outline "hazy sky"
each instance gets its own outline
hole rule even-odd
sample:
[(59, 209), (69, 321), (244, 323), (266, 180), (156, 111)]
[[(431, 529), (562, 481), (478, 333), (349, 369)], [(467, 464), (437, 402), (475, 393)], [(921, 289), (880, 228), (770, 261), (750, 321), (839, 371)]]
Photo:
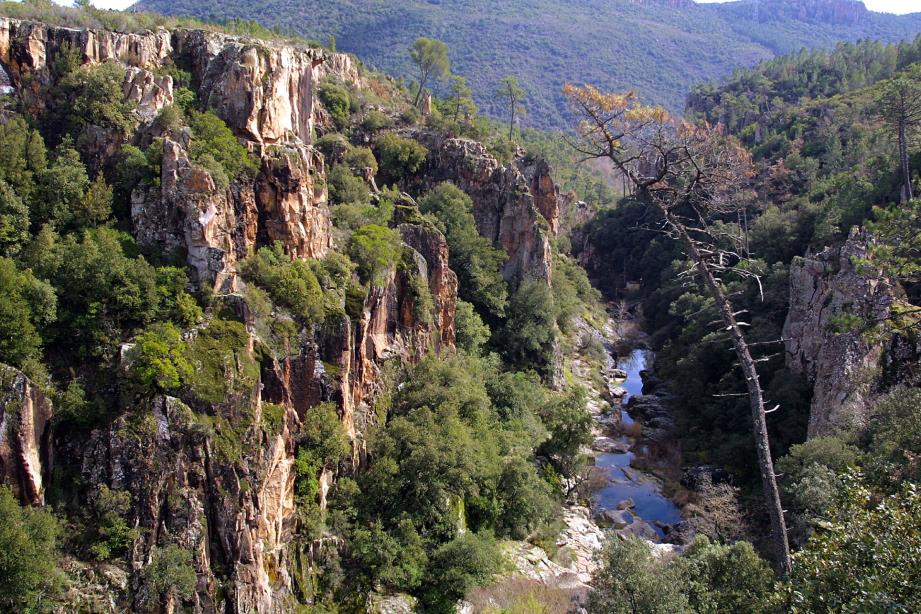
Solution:
[[(902, 14), (912, 12), (921, 12), (921, 0), (864, 0), (865, 5), (870, 9), (875, 11), (897, 13)], [(125, 9), (137, 0), (92, 0), (92, 4), (100, 8)], [(61, 4), (72, 4), (72, 0), (54, 0)], [(728, 0), (696, 0), (699, 2), (720, 2)]]

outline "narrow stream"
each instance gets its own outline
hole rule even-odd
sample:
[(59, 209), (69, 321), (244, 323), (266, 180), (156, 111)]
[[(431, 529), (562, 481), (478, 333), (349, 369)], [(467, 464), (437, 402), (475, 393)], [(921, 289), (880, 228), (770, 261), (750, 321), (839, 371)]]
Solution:
[[(632, 450), (625, 453), (607, 453), (599, 452), (595, 454), (596, 466), (605, 469), (611, 483), (597, 491), (594, 496), (595, 508), (600, 511), (617, 509), (619, 503), (630, 498), (635, 505), (628, 510), (633, 517), (637, 517), (648, 524), (662, 538), (665, 534), (660, 524), (670, 525), (680, 522), (682, 518), (680, 510), (671, 500), (662, 494), (660, 484), (654, 479), (630, 467), (635, 454)], [(644, 349), (637, 349), (618, 361), (618, 367), (627, 373), (627, 379), (621, 384), (629, 393), (621, 400), (624, 405), (631, 396), (641, 395), (643, 384), (640, 372), (647, 368), (647, 362), (651, 360), (651, 351)], [(633, 425), (634, 419), (623, 406), (620, 408), (622, 425)], [(625, 436), (620, 436), (620, 440), (628, 443), (632, 446), (636, 442)]]

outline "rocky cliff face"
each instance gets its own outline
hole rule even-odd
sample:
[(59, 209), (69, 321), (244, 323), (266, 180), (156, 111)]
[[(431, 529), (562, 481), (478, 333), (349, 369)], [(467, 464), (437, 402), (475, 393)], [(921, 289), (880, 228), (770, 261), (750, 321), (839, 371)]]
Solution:
[[(323, 156), (311, 146), (315, 129), (331, 121), (315, 94), (320, 81), (330, 74), (358, 89), (364, 86), (356, 66), (348, 56), (192, 30), (131, 35), (53, 27), (0, 18), (0, 59), (14, 93), (37, 115), (43, 110), (42, 87), (53, 83), (52, 64), (65, 43), (81, 51), (86, 65), (113, 60), (127, 67), (123, 94), (137, 103), (137, 142), (159, 135), (152, 121), (163, 107), (173, 102), (174, 83), (160, 68), (168, 61), (190, 67), (201, 101), (214, 110), (259, 160), (259, 173), (220, 189), (211, 173), (190, 160), (190, 130), (165, 135), (159, 185), (136, 189), (131, 197), (131, 219), (138, 242), (156, 252), (184, 256), (197, 283), (217, 292), (224, 306), (243, 322), (250, 336), (249, 358), (259, 371), (250, 388), (211, 405), (181, 393), (178, 398), (161, 395), (141, 407), (131, 407), (107, 427), (93, 432), (88, 443), (52, 439), (52, 405), (18, 370), (3, 370), (0, 457), (1, 480), (14, 486), (24, 503), (42, 505), (53, 447), (80, 471), (92, 494), (104, 486), (131, 494), (130, 525), (141, 530), (130, 552), (133, 603), (118, 606), (144, 611), (145, 588), (139, 573), (150, 561), (155, 546), (171, 542), (191, 551), (199, 582), (190, 604), (195, 612), (291, 612), (314, 545), (294, 540), (297, 524), (294, 465), (304, 417), (320, 402), (333, 402), (354, 445), (355, 463), (362, 456), (365, 430), (378, 419), (372, 409), (387, 359), (413, 364), (427, 352), (453, 350), (457, 278), (449, 268), (447, 243), (441, 232), (415, 218), (398, 225), (405, 255), (369, 293), (359, 315), (305, 328), (282, 349), (266, 353), (265, 324), (245, 300), (236, 265), (255, 248), (278, 241), (292, 258), (321, 258), (333, 245)], [(100, 156), (115, 154), (122, 143), (100, 137)], [(335, 476), (326, 470), (320, 477), (320, 505)], [(282, 418), (267, 419), (263, 410), (269, 402)]]
[(430, 137), (420, 137), (431, 150), (424, 175), (429, 182), (451, 181), (471, 196), (474, 204), (474, 214), (479, 232), (506, 251), (508, 259), (503, 269), (503, 276), (514, 286), (527, 277), (550, 281), (552, 274), (552, 262), (549, 237), (559, 226), (559, 193), (549, 174), (549, 166), (540, 159), (517, 159), (514, 164), (507, 166), (500, 163), (481, 143), (466, 139), (452, 138), (442, 140)]
[(51, 473), (52, 448), (50, 444), (52, 408), (51, 403), (39, 389), (21, 372), (5, 365), (0, 365), (0, 481), (10, 485), (23, 504), (44, 505), (45, 488)]
[[(260, 159), (260, 172), (253, 185), (235, 185), (225, 192), (217, 189), (206, 171), (189, 163), (188, 139), (166, 145), (162, 171), (163, 190), (143, 190), (132, 198), (132, 216), (141, 245), (186, 255), (198, 281), (217, 289), (233, 287), (234, 262), (254, 246), (278, 240), (296, 257), (322, 257), (332, 244), (322, 157), (311, 148), (315, 128), (330, 121), (315, 92), (320, 81), (329, 75), (361, 88), (361, 75), (349, 56), (237, 38), (199, 30), (160, 31), (146, 34), (131, 34), (53, 27), (11, 19), (0, 19), (0, 58), (12, 86), (31, 113), (40, 114), (45, 104), (40, 91), (53, 81), (52, 65), (64, 45), (80, 50), (87, 65), (113, 60), (126, 66), (125, 96), (136, 103), (140, 128), (148, 125), (163, 107), (173, 102), (173, 79), (161, 71), (165, 61), (190, 66), (203, 103), (217, 113)], [(101, 149), (100, 158), (115, 152), (119, 143)]]
[(879, 378), (883, 346), (868, 339), (865, 327), (853, 328), (846, 320), (854, 316), (864, 322), (881, 323), (887, 319), (896, 296), (892, 285), (880, 277), (866, 274), (854, 264), (854, 259), (866, 257), (868, 236), (856, 233), (841, 248), (828, 248), (818, 254), (796, 259), (790, 268), (790, 309), (783, 330), (788, 368), (802, 374), (815, 385), (808, 428), (810, 437), (832, 433), (844, 429), (860, 429), (866, 425), (872, 405), (872, 398)]

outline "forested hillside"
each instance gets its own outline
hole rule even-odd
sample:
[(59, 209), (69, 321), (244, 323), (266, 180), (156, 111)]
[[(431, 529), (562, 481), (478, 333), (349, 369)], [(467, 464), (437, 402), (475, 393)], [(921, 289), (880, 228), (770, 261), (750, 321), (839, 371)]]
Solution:
[[(757, 360), (781, 495), (794, 556), (787, 603), (805, 611), (886, 611), (917, 607), (921, 589), (910, 553), (918, 547), (918, 532), (903, 525), (919, 515), (915, 458), (921, 448), (917, 427), (921, 409), (918, 366), (921, 355), (921, 296), (918, 284), (921, 200), (908, 200), (918, 190), (921, 155), (917, 129), (921, 120), (921, 46), (865, 42), (827, 52), (804, 52), (771, 60), (723, 82), (696, 86), (689, 95), (687, 118), (719, 124), (746, 148), (748, 174), (734, 188), (734, 207), (703, 222), (699, 209), (675, 209), (701, 239), (702, 248), (727, 257), (719, 276)], [(676, 442), (685, 464), (727, 470), (719, 477), (741, 487), (751, 512), (748, 540), (765, 538), (766, 508), (761, 492), (745, 381), (710, 292), (704, 285), (687, 283), (694, 264), (685, 248), (664, 230), (659, 215), (645, 199), (625, 199), (617, 208), (599, 214), (574, 244), (591, 270), (616, 296), (630, 280), (641, 282), (641, 298), (658, 350), (658, 375), (673, 383), (678, 423)]]
[(356, 53), (367, 63), (408, 80), (417, 78), (406, 51), (417, 37), (437, 38), (448, 43), (455, 72), (466, 77), (473, 88), (477, 104), (489, 115), (500, 116), (503, 110), (495, 94), (504, 75), (515, 74), (527, 93), (525, 126), (568, 128), (571, 122), (560, 89), (565, 82), (590, 83), (607, 90), (637, 90), (646, 100), (680, 112), (684, 105), (686, 92), (692, 85), (729, 75), (734, 68), (806, 47), (832, 47), (838, 42), (870, 38), (888, 42), (914, 39), (921, 31), (921, 15), (897, 16), (864, 11), (861, 3), (836, 0), (829, 5), (842, 7), (850, 19), (841, 19), (818, 0), (799, 2), (799, 10), (792, 10), (790, 2), (736, 2), (725, 5), (623, 0), (578, 0), (570, 3), (553, 0), (502, 0), (485, 4), (470, 0), (431, 2), (422, 0), (320, 1), (267, 0), (263, 2), (158, 0), (141, 0), (134, 9), (223, 21), (237, 18), (258, 20), (261, 25), (305, 36), (326, 44), (331, 36), (340, 50)]

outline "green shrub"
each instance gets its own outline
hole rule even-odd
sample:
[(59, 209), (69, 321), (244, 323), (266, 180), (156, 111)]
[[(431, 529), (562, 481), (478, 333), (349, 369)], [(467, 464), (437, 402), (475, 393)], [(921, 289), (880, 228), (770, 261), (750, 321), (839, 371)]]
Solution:
[(533, 368), (545, 375), (554, 360), (554, 347), (556, 340), (556, 309), (550, 288), (545, 281), (534, 279), (525, 279), (510, 300), (507, 312), (507, 318), (501, 338), (505, 355), (510, 364), (525, 368)]
[(390, 117), (384, 113), (380, 111), (372, 109), (367, 114), (362, 123), (362, 127), (369, 132), (376, 132), (391, 127), (393, 123)]
[(48, 510), (29, 507), (21, 507), (9, 488), (0, 485), (0, 571), (0, 609), (9, 612), (24, 612), (41, 611), (61, 588), (62, 576), (56, 565), (58, 560), (57, 541), (61, 533), (61, 528), (57, 520)]
[(318, 322), (324, 319), (324, 295), (319, 283), (309, 264), (302, 260), (290, 260), (284, 253), (280, 243), (276, 242), (272, 248), (264, 247), (259, 249), (256, 254), (244, 261), (241, 269), (245, 277), (265, 289), (275, 304), (287, 308), (295, 316), (309, 322)]
[(29, 208), (15, 192), (12, 187), (4, 181), (0, 180), (0, 256), (13, 256), (18, 254), (30, 237), (29, 228)]
[(137, 387), (137, 392), (141, 394), (153, 394), (177, 389), (192, 376), (193, 368), (185, 354), (185, 346), (176, 327), (169, 323), (157, 323), (137, 337), (128, 357), (130, 379)]
[(370, 191), (366, 182), (352, 173), (346, 164), (341, 164), (333, 167), (328, 176), (330, 202), (334, 204), (358, 204), (367, 205), (370, 201)]
[(486, 584), (501, 570), (502, 557), (493, 539), (487, 535), (468, 532), (445, 544), (435, 551), (428, 569), (426, 587), (424, 598), (427, 608), (434, 612), (455, 612), (455, 605), (471, 588)]
[(513, 539), (524, 539), (551, 518), (556, 509), (556, 505), (550, 485), (539, 477), (535, 465), (519, 457), (513, 457), (504, 466), (498, 484), (498, 490), (501, 506), (501, 510), (496, 528), (499, 535), (506, 535)]
[(371, 174), (376, 175), (378, 171), (378, 164), (371, 149), (366, 147), (354, 147), (345, 154), (343, 160), (344, 164), (351, 168), (353, 172), (360, 172), (365, 168), (371, 169)]
[(351, 147), (345, 135), (335, 132), (325, 134), (316, 141), (315, 146), (323, 155), (328, 165), (332, 165), (341, 162), (344, 156)]
[(623, 541), (615, 537), (609, 539), (600, 555), (601, 567), (594, 573), (591, 584), (594, 590), (590, 593), (586, 609), (591, 614), (630, 614), (640, 612), (647, 614), (668, 614), (689, 611), (687, 597), (681, 592), (682, 580), (676, 569), (655, 558), (644, 540), (632, 536)]
[(508, 298), (508, 287), (501, 274), (501, 268), (507, 258), (503, 250), (494, 248), (489, 240), (479, 235), (472, 210), (473, 204), (469, 196), (451, 183), (440, 183), (419, 202), (421, 211), (434, 217), (439, 228), (444, 233), (448, 243), (451, 268), (458, 274), (460, 297), (472, 304), (482, 313), (494, 319), (501, 317), (504, 313)]
[(193, 135), (190, 147), (190, 156), (193, 161), (213, 171), (217, 163), (224, 171), (228, 180), (232, 180), (243, 174), (256, 175), (259, 170), (258, 163), (238, 141), (226, 123), (211, 111), (199, 112), (192, 109), (188, 114), (188, 119)]
[(92, 515), (90, 519), (92, 544), (89, 549), (96, 560), (108, 560), (112, 558), (120, 557), (127, 553), (133, 541), (140, 536), (140, 529), (130, 526), (126, 518), (131, 509), (131, 494), (126, 491), (111, 490), (107, 485), (103, 484), (93, 500), (92, 507)]
[(385, 275), (395, 264), (401, 253), (399, 238), (394, 230), (375, 225), (367, 225), (358, 229), (353, 233), (349, 243), (348, 252), (350, 257), (357, 265), (358, 271), (364, 283), (380, 285), (386, 281)]
[(153, 547), (150, 563), (143, 572), (147, 594), (147, 604), (151, 606), (159, 605), (164, 597), (171, 596), (180, 600), (188, 599), (194, 595), (197, 581), (196, 573), (192, 563), (192, 552), (171, 544), (164, 547)]
[(428, 155), (428, 151), (423, 145), (412, 139), (405, 138), (393, 133), (386, 133), (378, 139), (376, 145), (383, 183), (398, 183), (418, 172)]
[(350, 117), (351, 100), (348, 91), (342, 86), (330, 81), (325, 81), (320, 85), (319, 96), (321, 101), (329, 112), (337, 128), (341, 130), (348, 126)]
[(21, 366), (29, 359), (39, 357), (42, 340), (39, 331), (43, 325), (55, 319), (56, 309), (56, 300), (53, 288), (46, 283), (34, 277), (30, 271), (18, 271), (14, 262), (5, 258), (0, 258), (0, 287), (4, 288), (0, 296), (0, 362), (15, 366)]
[(472, 304), (462, 300), (458, 300), (455, 313), (456, 346), (463, 351), (473, 354), (479, 354), (489, 338), (490, 330), (475, 311)]
[(683, 585), (693, 612), (741, 612), (754, 613), (771, 611), (770, 605), (774, 584), (774, 576), (770, 567), (755, 551), (749, 542), (737, 542), (731, 545), (711, 544), (707, 538), (700, 536), (683, 555), (672, 564), (684, 579)]

